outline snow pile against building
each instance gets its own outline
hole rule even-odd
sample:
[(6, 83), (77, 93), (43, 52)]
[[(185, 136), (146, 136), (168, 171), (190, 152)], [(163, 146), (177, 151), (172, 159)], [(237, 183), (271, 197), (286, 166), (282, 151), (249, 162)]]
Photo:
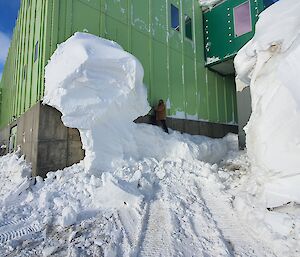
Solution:
[[(114, 43), (88, 34), (77, 33), (58, 48), (47, 68), (46, 76), (46, 94), (44, 102), (57, 108), (63, 113), (63, 122), (68, 126), (77, 127), (80, 131), (87, 155), (83, 162), (62, 170), (49, 173), (44, 181), (40, 178), (29, 180), (26, 176), (7, 194), (6, 201), (1, 203), (0, 222), (0, 256), (9, 256), (182, 256), (276, 256), (292, 256), (299, 249), (292, 246), (299, 241), (300, 222), (294, 222), (281, 226), (294, 236), (286, 240), (287, 233), (281, 238), (268, 229), (252, 214), (254, 208), (246, 206), (250, 211), (241, 214), (250, 214), (253, 227), (248, 228), (249, 219), (236, 212), (242, 205), (237, 197), (249, 197), (242, 190), (248, 181), (240, 178), (247, 173), (248, 167), (243, 168), (244, 160), (239, 163), (221, 162), (229, 152), (236, 156), (237, 146), (237, 138), (233, 134), (221, 139), (212, 139), (201, 136), (193, 136), (173, 131), (168, 135), (156, 126), (136, 124), (131, 122), (138, 116), (147, 112), (149, 108), (146, 97), (146, 91), (142, 83), (142, 70), (138, 61)], [(16, 170), (23, 170), (23, 161), (9, 156), (0, 158), (0, 166), (9, 171), (8, 163)], [(258, 215), (264, 216), (264, 210), (258, 209)], [(265, 233), (257, 236), (257, 227)], [(2, 181), (0, 181), (0, 193), (2, 188)]]
[(17, 188), (21, 185), (25, 185), (31, 175), (31, 168), (29, 164), (25, 162), (24, 156), (19, 157), (19, 152), (15, 152), (17, 153), (8, 154), (2, 157), (0, 163), (0, 179), (1, 183), (0, 198), (0, 203), (4, 204), (9, 197), (10, 193), (12, 189)]
[[(50, 172), (45, 180), (38, 177), (29, 181), (26, 176), (18, 181), (14, 186), (11, 182), (10, 189), (5, 201), (1, 201), (0, 224), (0, 255), (41, 256), (112, 256), (147, 256), (154, 251), (166, 254), (163, 256), (176, 256), (176, 252), (182, 252), (183, 256), (191, 256), (199, 251), (204, 252), (209, 256), (229, 256), (229, 251), (222, 235), (217, 228), (214, 220), (201, 197), (199, 189), (210, 188), (214, 185), (214, 192), (222, 185), (217, 185), (217, 179), (213, 173), (217, 171), (218, 165), (205, 163), (196, 159), (192, 155), (187, 159), (181, 157), (181, 151), (175, 156), (162, 155), (160, 160), (153, 158), (145, 158), (140, 161), (126, 160), (123, 165), (110, 172), (104, 172), (99, 176), (84, 172), (84, 162), (72, 166), (61, 171)], [(202, 150), (202, 157), (219, 162), (224, 156), (224, 149), (230, 149), (230, 145), (236, 145), (236, 137), (230, 136), (224, 139), (213, 139), (176, 133), (169, 136), (162, 132), (171, 141), (199, 145)], [(0, 158), (0, 166), (7, 177), (12, 179), (16, 173), (24, 170), (25, 175), (31, 171), (24, 166), (24, 159), (13, 155), (8, 155)], [(6, 181), (0, 180), (0, 193), (4, 190)], [(148, 126), (156, 131), (156, 127)], [(177, 218), (186, 216), (186, 219)], [(164, 143), (162, 135), (160, 139)], [(160, 225), (163, 218), (163, 226)], [(205, 239), (209, 236), (210, 240)], [(164, 240), (160, 241), (161, 236)]]
[(50, 63), (46, 66), (45, 81), (46, 81), (44, 103), (51, 105), (62, 112), (62, 120), (66, 126), (79, 129), (86, 156), (84, 160), (86, 169), (91, 170), (112, 168), (113, 161), (123, 160), (125, 149), (132, 147), (131, 152), (135, 151), (132, 136), (129, 132), (135, 125), (131, 122), (136, 118), (146, 114), (150, 109), (147, 101), (146, 90), (143, 84), (143, 68), (136, 58), (123, 50), (118, 44), (89, 34), (77, 33), (58, 47), (51, 59)]
[(258, 185), (263, 185), (263, 195), (266, 207), (274, 207), (294, 201), (300, 204), (300, 192), (299, 188), (300, 178), (300, 129), (300, 95), (299, 78), (300, 66), (299, 62), (300, 54), (300, 2), (291, 0), (281, 0), (262, 12), (258, 21), (254, 38), (240, 50), (235, 60), (238, 84), (250, 85), (253, 112), (245, 129), (246, 133), (246, 139), (247, 151), (250, 158)]
[(216, 162), (220, 156), (210, 154), (220, 147), (223, 156), (229, 148), (218, 141), (212, 141), (211, 145), (205, 145), (205, 151), (203, 151), (201, 143), (197, 144), (190, 140), (182, 141), (175, 131), (170, 137), (166, 137), (160, 129), (152, 126), (142, 125), (137, 125), (133, 121), (140, 116), (147, 114), (150, 109), (147, 99), (147, 92), (143, 82), (143, 68), (139, 61), (133, 56), (122, 49), (117, 43), (85, 33), (77, 33), (59, 46), (46, 68), (46, 81), (44, 103), (52, 106), (62, 112), (62, 121), (66, 126), (79, 129), (86, 155), (84, 159), (85, 170), (99, 175), (103, 171), (112, 170), (128, 159), (139, 160), (149, 156), (160, 160), (163, 156), (187, 158), (186, 159), (194, 158), (211, 162)]

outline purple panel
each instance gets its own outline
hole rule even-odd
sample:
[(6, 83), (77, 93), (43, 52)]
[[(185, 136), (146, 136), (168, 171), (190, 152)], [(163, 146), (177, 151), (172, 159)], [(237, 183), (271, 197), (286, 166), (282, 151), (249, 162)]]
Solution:
[(250, 9), (250, 5), (249, 1), (246, 2), (234, 8), (234, 20), (235, 30), (235, 34), (237, 37), (249, 32), (252, 31), (252, 26)]

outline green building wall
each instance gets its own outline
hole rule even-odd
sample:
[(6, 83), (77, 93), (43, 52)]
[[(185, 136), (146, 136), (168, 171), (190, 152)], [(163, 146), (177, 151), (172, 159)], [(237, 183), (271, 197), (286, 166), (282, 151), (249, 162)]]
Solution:
[[(204, 23), (205, 39), (204, 37), (205, 45), (205, 51), (208, 67), (217, 63), (224, 62), (225, 60), (232, 59), (241, 48), (253, 37), (255, 30), (255, 25), (258, 19), (259, 14), (264, 8), (264, 4), (263, 0), (226, 0), (213, 8), (209, 10), (204, 13)], [(235, 31), (234, 8), (249, 1), (250, 7), (251, 19), (252, 27), (252, 31), (244, 34), (240, 36), (236, 36)]]
[[(1, 106), (0, 127), (6, 126), (42, 99), (44, 92), (44, 68), (58, 44), (64, 41), (77, 31), (87, 32), (116, 41), (126, 50), (135, 55), (143, 64), (145, 71), (144, 82), (148, 89), (148, 99), (151, 105), (155, 105), (160, 98), (170, 101), (171, 105), (167, 115), (173, 117), (227, 124), (237, 124), (236, 96), (235, 85), (233, 76), (222, 76), (205, 68), (202, 10), (197, 0), (67, 0), (22, 0), (18, 18), (0, 86), (2, 99)], [(171, 28), (171, 18), (170, 9), (171, 3), (180, 9), (180, 28), (178, 32)], [(192, 40), (186, 38), (185, 33), (184, 18), (185, 14), (192, 18)]]

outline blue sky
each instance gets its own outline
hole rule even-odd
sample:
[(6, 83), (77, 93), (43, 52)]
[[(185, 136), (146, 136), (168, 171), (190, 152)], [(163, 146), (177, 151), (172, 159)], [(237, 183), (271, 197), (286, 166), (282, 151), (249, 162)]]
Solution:
[(20, 0), (0, 0), (0, 77), (1, 79), (3, 67), (5, 62), (5, 60), (12, 35), (13, 30), (17, 16), (20, 4)]

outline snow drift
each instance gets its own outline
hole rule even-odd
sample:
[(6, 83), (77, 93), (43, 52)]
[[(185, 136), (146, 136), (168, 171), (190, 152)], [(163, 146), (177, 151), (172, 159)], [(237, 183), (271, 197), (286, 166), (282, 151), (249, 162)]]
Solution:
[[(133, 122), (137, 117), (147, 114), (150, 109), (147, 99), (147, 91), (143, 83), (143, 68), (139, 61), (133, 56), (122, 49), (117, 43), (85, 33), (77, 33), (58, 47), (46, 68), (45, 81), (45, 95), (43, 103), (53, 106), (62, 113), (62, 121), (67, 127), (78, 128), (86, 154), (84, 161), (85, 170), (99, 175), (104, 171), (110, 171), (121, 165), (126, 160), (140, 160), (146, 157), (160, 159), (164, 157), (179, 157), (189, 159), (194, 158), (214, 163), (220, 161), (230, 148), (229, 144), (224, 144), (228, 139), (213, 140), (203, 144), (203, 137), (196, 137), (197, 143), (187, 137), (183, 140), (178, 132), (174, 132), (170, 135), (165, 134), (160, 128), (147, 125), (138, 125)], [(213, 155), (214, 152), (222, 154)]]
[(300, 56), (300, 2), (291, 0), (281, 0), (261, 13), (256, 26), (256, 32), (254, 38), (241, 49), (235, 59), (235, 65), (237, 73), (237, 84), (250, 85), (253, 112), (245, 129), (247, 150), (258, 181), (265, 186), (266, 205), (271, 207), (291, 201), (300, 202), (300, 192), (298, 188), (300, 181), (300, 96), (299, 78), (300, 66), (299, 62)]
[[(125, 51), (115, 42), (107, 40), (85, 33), (77, 33), (58, 47), (46, 68), (45, 78), (46, 82), (44, 102), (54, 107), (62, 112), (62, 121), (66, 126), (79, 129), (86, 156), (84, 160), (86, 169), (90, 170), (111, 168), (112, 162), (112, 157), (119, 160), (123, 158), (125, 148), (134, 147), (133, 143), (127, 144), (132, 141), (132, 134), (128, 132), (133, 129), (133, 120), (140, 116), (147, 114), (150, 109), (147, 100), (147, 91), (143, 84), (143, 69), (139, 61), (133, 56)], [(97, 145), (93, 144), (96, 140)]]

